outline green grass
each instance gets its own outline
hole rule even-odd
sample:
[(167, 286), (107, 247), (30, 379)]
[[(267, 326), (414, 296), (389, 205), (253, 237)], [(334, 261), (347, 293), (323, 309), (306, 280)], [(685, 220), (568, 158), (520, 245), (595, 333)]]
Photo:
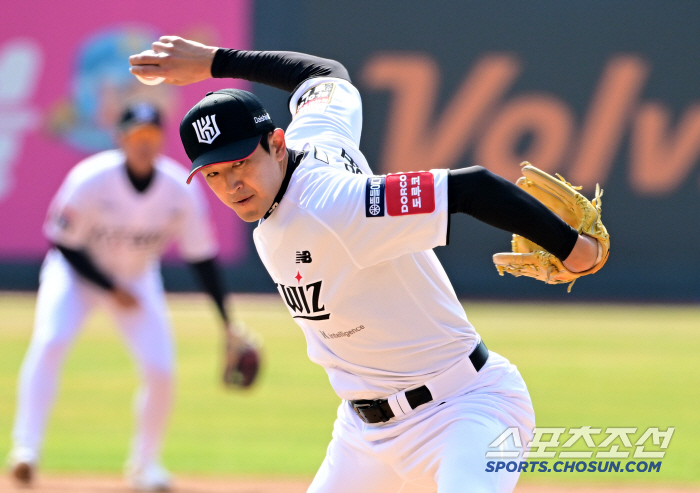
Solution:
[[(491, 349), (507, 357), (520, 368), (530, 390), (540, 427), (661, 427), (675, 426), (675, 432), (660, 473), (608, 474), (524, 474), (523, 481), (681, 482), (700, 485), (699, 452), (695, 442), (700, 436), (698, 417), (700, 406), (698, 351), (700, 347), (700, 308), (686, 306), (534, 305), (467, 302), (466, 307), (470, 319)], [(205, 298), (177, 296), (169, 299), (178, 348), (177, 399), (163, 458), (172, 470), (185, 474), (267, 476), (312, 476), (324, 457), (339, 400), (330, 387), (325, 372), (307, 359), (305, 339), (277, 298), (235, 298), (235, 313), (265, 339), (264, 370), (257, 388), (250, 392), (227, 391), (219, 384), (220, 332), (214, 310)], [(49, 425), (42, 465), (44, 471), (119, 472), (126, 455), (132, 428), (132, 395), (137, 382), (134, 366), (113, 325), (102, 313), (90, 319), (66, 361), (60, 393)], [(3, 295), (0, 304), (0, 451), (9, 450), (9, 435), (13, 415), (17, 372), (31, 333), (34, 297), (19, 295)]]
[[(700, 483), (698, 440), (700, 436), (700, 401), (698, 355), (700, 347), (700, 308), (687, 306), (597, 305), (519, 305), (466, 303), (467, 313), (490, 349), (504, 355), (517, 365), (528, 385), (535, 409), (538, 427), (579, 427), (589, 425), (594, 428), (638, 427), (637, 439), (650, 425), (664, 430), (671, 425), (676, 428), (659, 473), (609, 474), (575, 474), (529, 473), (522, 477), (539, 481), (562, 480), (633, 481), (637, 482), (672, 481)], [(598, 444), (607, 436), (602, 433), (594, 443)]]

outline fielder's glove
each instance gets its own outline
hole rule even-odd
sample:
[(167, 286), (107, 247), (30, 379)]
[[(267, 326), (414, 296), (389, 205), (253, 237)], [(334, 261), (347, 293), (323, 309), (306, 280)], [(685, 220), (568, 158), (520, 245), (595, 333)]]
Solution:
[(226, 386), (231, 387), (246, 388), (253, 385), (259, 372), (260, 362), (260, 351), (259, 353), (260, 342), (255, 340), (246, 330), (235, 324), (227, 330), (226, 339), (226, 362), (223, 375), (223, 380)]
[(574, 187), (558, 174), (556, 178), (531, 165), (527, 161), (521, 164), (523, 177), (519, 178), (516, 184), (541, 202), (581, 234), (595, 238), (598, 243), (598, 256), (595, 265), (589, 270), (575, 273), (567, 270), (562, 261), (536, 244), (519, 235), (513, 235), (512, 244), (512, 253), (498, 253), (492, 257), (500, 276), (507, 272), (515, 276), (529, 276), (549, 284), (569, 283), (568, 293), (577, 278), (597, 272), (606, 263), (609, 253), (610, 241), (607, 231), (600, 218), (602, 191), (597, 184), (594, 200), (590, 201), (577, 191), (582, 187)]

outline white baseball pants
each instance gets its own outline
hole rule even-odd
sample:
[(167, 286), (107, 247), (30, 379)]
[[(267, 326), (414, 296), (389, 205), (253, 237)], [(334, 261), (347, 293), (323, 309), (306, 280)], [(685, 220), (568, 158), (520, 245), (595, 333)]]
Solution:
[(68, 350), (87, 315), (98, 305), (104, 306), (113, 316), (138, 364), (143, 381), (135, 402), (137, 424), (131, 459), (136, 464), (144, 464), (157, 460), (173, 398), (173, 375), (174, 359), (170, 325), (161, 279), (157, 271), (150, 271), (125, 286), (139, 301), (138, 309), (126, 310), (117, 306), (108, 295), (81, 278), (58, 251), (50, 251), (41, 272), (32, 340), (23, 362), (19, 376), (17, 408), (13, 433), (14, 446), (28, 448), (38, 456), (42, 444), (47, 418), (57, 390), (59, 373)]
[(326, 457), (309, 489), (308, 493), (393, 493), (397, 492), (480, 493), (505, 493), (513, 491), (519, 476), (519, 472), (486, 472), (486, 452), (499, 450), (487, 448), (509, 427), (518, 427), (524, 445), (531, 439), (534, 422), (534, 413), (527, 388), (517, 368), (497, 353), (490, 352), (489, 360), (463, 393), (445, 400), (438, 400), (419, 407), (411, 414), (385, 423), (367, 424), (361, 421), (347, 401), (341, 404)]

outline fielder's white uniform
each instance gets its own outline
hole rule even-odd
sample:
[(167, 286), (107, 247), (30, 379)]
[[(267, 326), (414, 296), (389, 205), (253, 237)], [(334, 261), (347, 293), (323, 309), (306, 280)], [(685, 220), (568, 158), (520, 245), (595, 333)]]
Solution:
[(100, 304), (111, 312), (139, 366), (143, 384), (136, 402), (137, 426), (131, 459), (136, 464), (147, 464), (157, 459), (173, 395), (173, 346), (159, 266), (160, 255), (173, 239), (177, 240), (182, 257), (192, 263), (216, 256), (217, 247), (208, 218), (206, 202), (198, 185), (189, 188), (185, 183), (187, 172), (176, 162), (164, 156), (157, 157), (153, 179), (146, 190), (138, 192), (128, 179), (123, 152), (115, 150), (100, 153), (86, 159), (71, 170), (51, 204), (44, 229), (48, 240), (65, 247), (84, 251), (99, 269), (121, 287), (131, 292), (139, 301), (136, 309), (121, 309), (105, 291), (80, 276), (59, 252), (53, 249), (48, 253), (41, 270), (33, 337), (20, 372), (16, 418), (13, 432), (14, 446), (39, 453), (47, 418), (56, 390), (59, 372), (66, 353), (78, 330), (91, 310)]
[[(516, 367), (494, 352), (478, 374), (467, 357), (480, 341), (432, 248), (446, 244), (448, 222), (446, 169), (374, 177), (359, 147), (362, 120), (361, 99), (352, 83), (338, 78), (312, 78), (301, 84), (290, 98), (290, 110), (295, 117), (286, 132), (287, 147), (306, 153), (276, 210), (255, 229), (254, 238), (258, 253), (306, 338), (309, 358), (325, 368), (335, 391), (342, 399), (327, 455), (309, 491), (329, 493), (386, 493), (398, 491), (404, 482), (437, 487), (439, 492), (505, 492), (513, 490), (519, 473), (485, 472), (487, 446), (509, 427), (518, 427), (523, 438), (531, 436), (535, 416), (526, 386)], [(347, 400), (389, 398), (396, 417), (385, 423), (365, 424), (354, 412)], [(403, 390), (420, 386), (431, 381), (434, 400), (414, 410), (407, 407)]]

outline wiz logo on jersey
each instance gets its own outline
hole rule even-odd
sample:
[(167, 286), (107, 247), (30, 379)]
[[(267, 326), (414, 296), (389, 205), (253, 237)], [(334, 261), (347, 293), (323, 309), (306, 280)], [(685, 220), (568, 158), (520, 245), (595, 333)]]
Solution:
[[(300, 318), (310, 320), (328, 320), (330, 317), (330, 313), (325, 313), (325, 305), (321, 303), (322, 280), (312, 283), (301, 285), (301, 281), (304, 277), (298, 269), (295, 278), (297, 282), (297, 286), (287, 286), (281, 283), (275, 283), (287, 305), (293, 313), (293, 318)], [(296, 251), (296, 263), (311, 263), (312, 259), (309, 251)]]
[[(276, 286), (280, 292), (285, 302), (293, 313), (293, 318), (298, 318), (310, 320), (328, 320), (330, 317), (330, 313), (325, 313), (325, 305), (322, 305), (320, 300), (323, 280), (308, 284), (295, 286), (287, 286), (281, 283), (276, 283)], [(298, 272), (297, 277), (299, 283), (302, 277)]]
[(214, 140), (214, 139), (220, 135), (220, 131), (216, 123), (216, 115), (208, 115), (192, 123), (196, 133), (198, 141), (201, 143), (211, 144)]

